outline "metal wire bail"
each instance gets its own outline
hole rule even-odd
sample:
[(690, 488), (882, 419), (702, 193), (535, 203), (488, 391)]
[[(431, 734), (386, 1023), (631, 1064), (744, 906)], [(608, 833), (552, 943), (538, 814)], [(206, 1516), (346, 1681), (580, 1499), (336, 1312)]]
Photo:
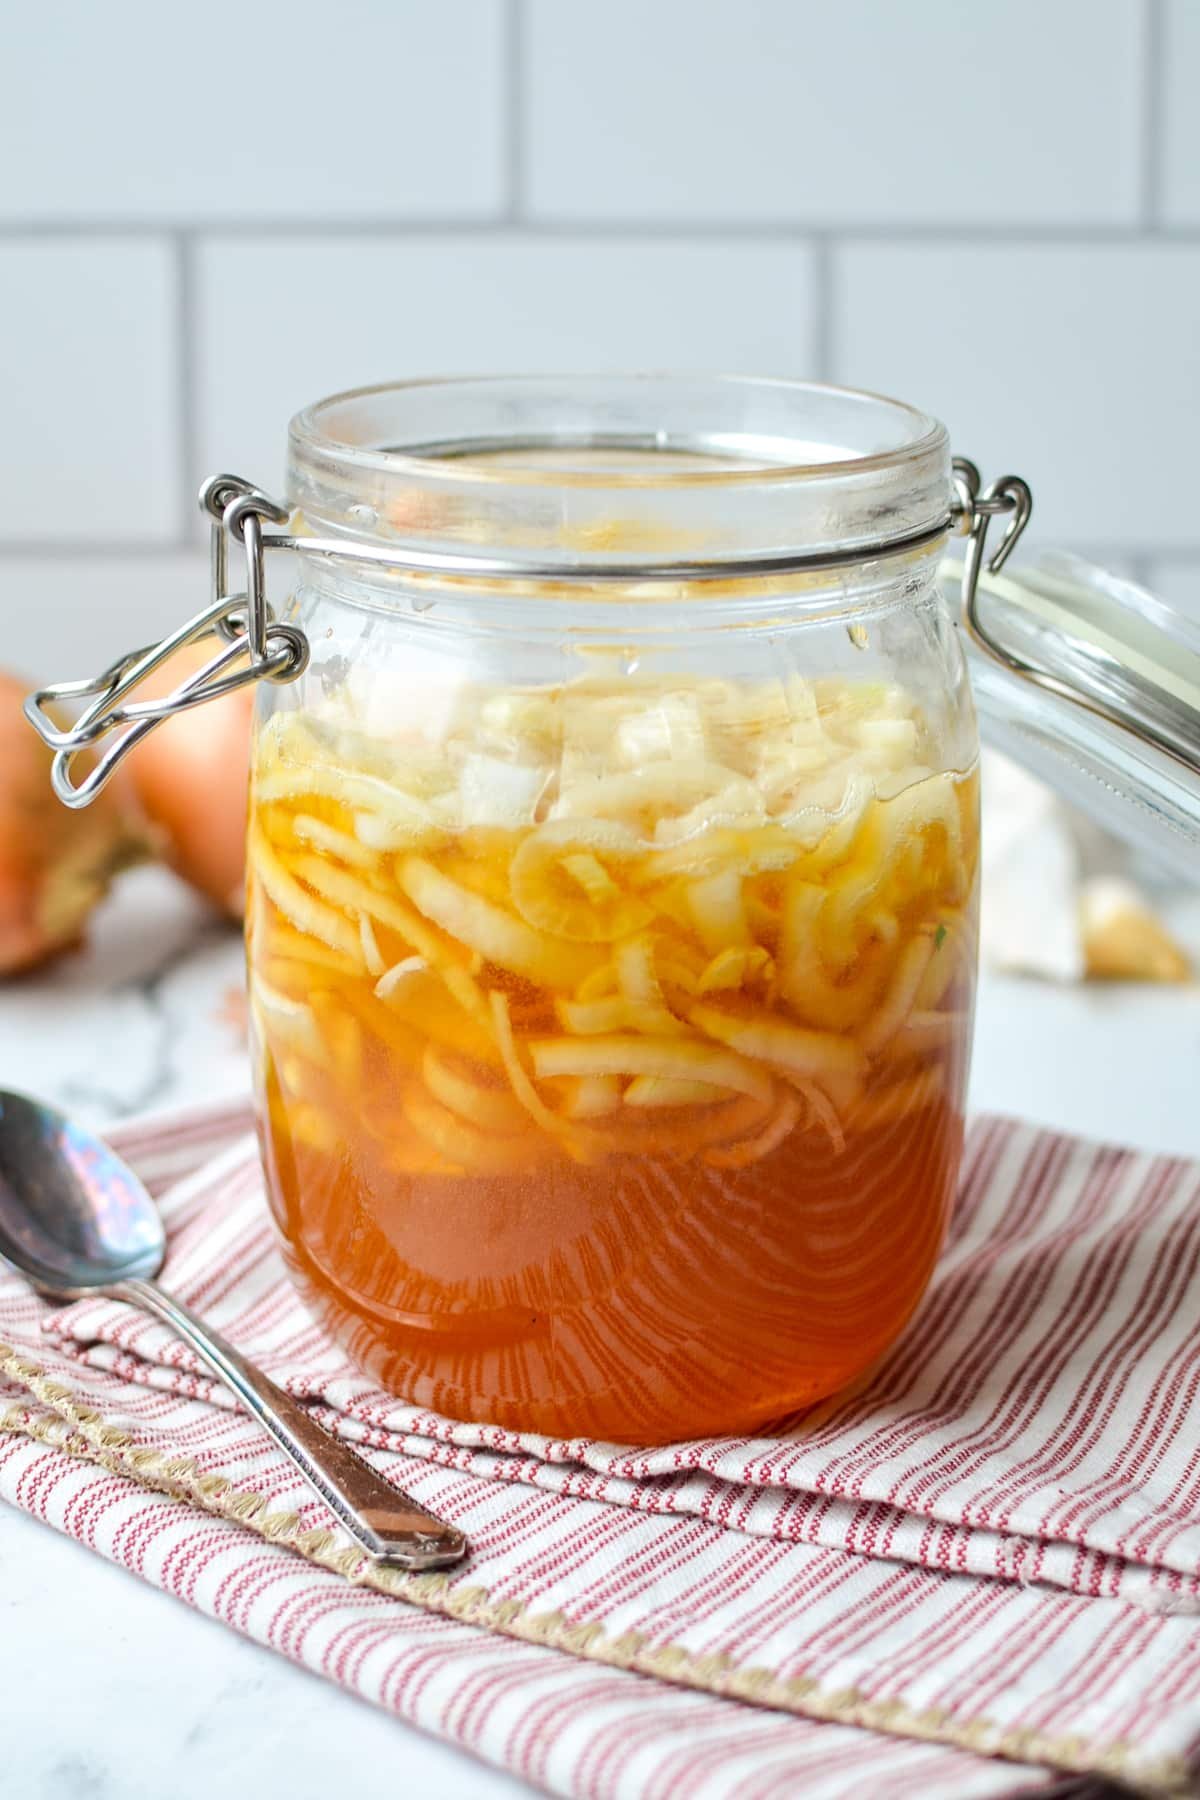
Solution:
[[(978, 621), (977, 589), (990, 519), (1006, 515), (1005, 534), (987, 566), (994, 573), (1005, 563), (1031, 514), (1030, 488), (1017, 476), (1003, 476), (982, 492), (978, 468), (965, 458), (953, 464), (955, 496), (945, 516), (918, 529), (852, 547), (750, 554), (732, 559), (647, 563), (580, 561), (566, 567), (543, 559), (492, 556), (290, 535), (286, 531), (264, 532), (264, 523), (286, 525), (288, 509), (245, 479), (224, 472), (208, 478), (198, 500), (210, 523), (211, 601), (205, 609), (161, 642), (127, 654), (95, 679), (53, 684), (32, 694), (25, 702), (25, 714), (55, 755), (51, 774), (55, 792), (68, 807), (86, 807), (137, 743), (165, 719), (262, 679), (284, 684), (297, 678), (309, 663), (309, 644), (300, 627), (275, 620), (265, 592), (265, 550), (275, 548), (412, 573), (469, 576), (488, 581), (551, 579), (559, 582), (618, 585), (641, 579), (705, 582), (837, 568), (930, 546), (952, 529), (964, 532), (968, 539), (963, 577), (963, 612), (966, 629), (994, 655), (1003, 658)], [(213, 635), (222, 645), (206, 664), (160, 699), (131, 700), (139, 685), (184, 646)], [(229, 594), (229, 544), (241, 547), (245, 570), (244, 592)], [(60, 725), (52, 708), (84, 702), (72, 725)], [(95, 759), (82, 779), (73, 778), (74, 759), (87, 752)]]
[(986, 566), (989, 574), (1000, 573), (1032, 515), (1032, 496), (1028, 484), (1020, 477), (1009, 475), (999, 477), (982, 492), (979, 469), (967, 458), (955, 458), (952, 468), (959, 499), (959, 512), (967, 538), (962, 579), (963, 621), (968, 634), (980, 649), (1011, 672), (1028, 675), (1031, 667), (1015, 657), (997, 641), (980, 619), (978, 587), (991, 518), (1006, 515), (1007, 521), (1002, 539)]
[[(274, 620), (265, 596), (263, 518), (283, 524), (288, 511), (249, 483), (231, 475), (217, 475), (205, 483), (200, 495), (200, 508), (211, 520), (211, 597), (209, 605), (162, 641), (125, 655), (96, 678), (48, 685), (26, 698), (25, 715), (54, 754), (51, 776), (55, 794), (70, 808), (83, 808), (100, 792), (124, 757), (156, 726), (171, 717), (262, 679), (285, 683), (299, 677), (309, 660), (309, 643), (300, 628)], [(165, 697), (138, 701), (130, 698), (141, 684), (185, 646), (209, 636), (221, 639), (221, 646), (202, 668), (178, 683)], [(228, 542), (240, 542), (245, 552), (246, 584), (244, 593), (228, 594)], [(71, 726), (60, 725), (52, 709), (75, 702), (85, 702)], [(75, 758), (91, 753), (92, 765), (81, 779), (74, 779)], [(113, 733), (120, 733), (101, 749), (96, 748)]]

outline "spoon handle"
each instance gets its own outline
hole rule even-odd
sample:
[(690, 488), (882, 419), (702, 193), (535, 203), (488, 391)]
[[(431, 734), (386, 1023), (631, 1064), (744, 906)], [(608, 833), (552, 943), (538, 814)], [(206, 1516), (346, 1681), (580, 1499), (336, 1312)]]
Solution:
[(153, 1282), (129, 1278), (107, 1291), (170, 1325), (261, 1424), (369, 1556), (416, 1572), (458, 1563), (470, 1548), (464, 1535), (419, 1506), (406, 1493), (390, 1484), (344, 1443), (325, 1430), (304, 1406), (242, 1356), (231, 1344)]

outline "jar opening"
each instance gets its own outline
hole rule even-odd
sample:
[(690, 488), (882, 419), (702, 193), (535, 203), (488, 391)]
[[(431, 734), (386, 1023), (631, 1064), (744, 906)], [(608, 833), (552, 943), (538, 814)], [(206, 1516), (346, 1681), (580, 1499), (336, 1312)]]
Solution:
[[(907, 457), (946, 438), (940, 422), (904, 402), (869, 392), (809, 382), (736, 376), (629, 375), (452, 377), (370, 386), (328, 397), (301, 411), (290, 424), (293, 456), (308, 448), (360, 468), (421, 473), (429, 460), (443, 465), (440, 473), (513, 482), (544, 479), (603, 486), (625, 477), (638, 484), (723, 483), (733, 478), (796, 480)], [(625, 456), (654, 460), (654, 467), (624, 469)]]
[(428, 552), (445, 549), (551, 561), (566, 572), (578, 564), (600, 562), (613, 569), (705, 562), (721, 565), (761, 557), (886, 553), (888, 546), (938, 529), (947, 518), (951, 493), (949, 442), (943, 425), (903, 402), (853, 390), (797, 381), (661, 374), (426, 379), (331, 396), (297, 415), (290, 428), (289, 497), (319, 533)]

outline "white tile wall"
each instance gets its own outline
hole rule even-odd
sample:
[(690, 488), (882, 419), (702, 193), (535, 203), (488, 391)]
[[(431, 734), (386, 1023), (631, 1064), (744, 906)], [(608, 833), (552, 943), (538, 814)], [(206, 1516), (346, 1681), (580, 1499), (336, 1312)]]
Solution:
[(1176, 224), (1200, 226), (1200, 9), (1195, 0), (1165, 0), (1164, 55), (1166, 106), (1164, 132), (1163, 207), (1165, 217)]
[(1195, 541), (1200, 523), (1180, 492), (1200, 460), (1200, 246), (983, 244), (968, 240), (953, 244), (850, 244), (833, 254), (831, 365), (834, 378), (914, 396), (947, 422), (955, 445), (990, 469), (1014, 467), (1033, 485), (1039, 536), (1096, 545), (1146, 543), (1171, 549)]
[(495, 0), (336, 0), (253, 0), (253, 5), (192, 7), (151, 0), (12, 7), (4, 31), (5, 91), (0, 116), (0, 218), (182, 221), (212, 219), (494, 216), (504, 203), (504, 11)]
[(1200, 370), (1200, 5), (1194, 0), (1009, 0), (999, 11), (950, 1), (610, 0), (600, 9), (553, 0), (267, 0), (199, 15), (149, 0), (98, 6), (12, 8), (5, 25), (0, 149), (0, 661), (97, 662), (194, 604), (195, 484), (214, 465), (278, 482), (287, 417), (302, 403), (343, 384), (425, 371), (634, 363), (816, 374), (896, 391), (941, 413), (987, 471), (1014, 466), (1036, 484), (1036, 533), (1156, 574), (1200, 618), (1200, 518), (1195, 511)]
[(178, 400), (181, 349), (177, 334), (177, 270), (170, 245), (117, 238), (25, 241), (0, 239), (0, 541), (172, 541), (180, 531), (182, 506)]
[(202, 608), (207, 599), (208, 567), (206, 553), (200, 547), (189, 551), (15, 555), (0, 558), (0, 616), (5, 622), (4, 664), (36, 680), (70, 679), (98, 673), (122, 651), (153, 641)]
[(205, 465), (243, 468), (265, 485), (281, 482), (287, 420), (298, 406), (345, 387), (404, 375), (604, 367), (719, 367), (738, 372), (804, 373), (813, 362), (815, 302), (811, 251), (799, 244), (573, 239), (534, 241), (506, 236), (393, 241), (365, 240), (210, 241), (202, 250), (199, 274), (200, 435)]
[(1137, 212), (1142, 16), (1137, 0), (1009, 0), (999, 9), (947, 0), (840, 0), (838, 5), (797, 4), (797, 0), (607, 0), (601, 11), (556, 0), (530, 0), (527, 190), (535, 217), (790, 220), (811, 224), (1130, 223)]

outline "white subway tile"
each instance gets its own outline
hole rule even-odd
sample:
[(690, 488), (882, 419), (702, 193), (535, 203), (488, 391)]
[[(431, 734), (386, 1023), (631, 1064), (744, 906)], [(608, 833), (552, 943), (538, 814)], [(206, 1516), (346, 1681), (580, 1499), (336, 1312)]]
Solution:
[(130, 649), (156, 640), (202, 608), (208, 597), (207, 555), (199, 549), (190, 552), (118, 555), (112, 553), (28, 556), (9, 554), (0, 556), (0, 615), (4, 620), (4, 664), (39, 683), (95, 675)]
[(13, 240), (0, 244), (0, 291), (5, 347), (0, 366), (0, 541), (163, 540), (175, 539), (180, 528), (174, 268), (169, 249), (152, 241), (76, 239), (48, 241)]
[(1197, 528), (1191, 504), (1200, 398), (1200, 248), (1177, 246), (1082, 247), (1000, 246), (965, 242), (953, 246), (850, 244), (834, 256), (832, 292), (833, 368), (837, 380), (897, 394), (945, 419), (957, 451), (973, 457), (990, 475), (1014, 468), (1033, 483), (1037, 537), (1054, 542), (1164, 549), (1196, 544)]
[(5, 30), (6, 87), (0, 115), (0, 218), (154, 220), (493, 214), (503, 205), (504, 10), (499, 1), (361, 0), (260, 0), (239, 8), (193, 9), (156, 0), (109, 0), (103, 5), (28, 5), (12, 9)]
[(1163, 58), (1164, 80), (1164, 116), (1158, 123), (1162, 133), (1164, 217), (1171, 223), (1200, 224), (1200, 9), (1195, 0), (1165, 0)]
[(534, 216), (569, 219), (795, 220), (824, 224), (1031, 222), (1129, 222), (1136, 209), (1141, 11), (1134, 0), (1010, 0), (1001, 8), (962, 5), (960, 0), (842, 0), (836, 5), (802, 5), (793, 0), (610, 0), (600, 9), (549, 0), (529, 0), (527, 185)]
[(427, 374), (656, 367), (804, 374), (812, 369), (814, 304), (810, 253), (799, 244), (555, 240), (456, 237), (394, 241), (301, 239), (258, 245), (227, 239), (209, 242), (200, 256), (202, 442), (206, 467), (230, 467), (272, 487), (281, 483), (287, 421), (301, 406), (345, 387)]
[(1200, 627), (1200, 547), (1189, 558), (1169, 559), (1157, 559), (1150, 564), (1148, 579), (1150, 589), (1178, 611), (1188, 617)]

